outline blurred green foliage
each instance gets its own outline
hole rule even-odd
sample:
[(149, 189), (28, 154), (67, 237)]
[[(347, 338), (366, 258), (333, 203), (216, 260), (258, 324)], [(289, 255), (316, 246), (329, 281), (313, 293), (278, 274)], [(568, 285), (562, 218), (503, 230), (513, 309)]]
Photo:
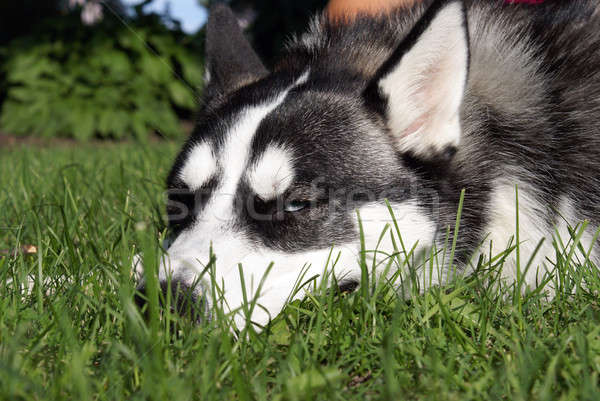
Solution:
[(141, 15), (138, 9), (138, 15), (123, 21), (124, 16), (107, 13), (101, 24), (90, 27), (82, 25), (77, 13), (49, 17), (30, 32), (12, 39), (0, 52), (3, 62), (1, 68), (3, 77), (0, 81), (0, 92), (4, 93), (0, 124), (2, 130), (11, 134), (74, 138), (83, 140), (96, 137), (116, 139), (127, 138), (145, 139), (153, 131), (165, 137), (173, 137), (181, 134), (180, 118), (189, 117), (196, 107), (202, 81), (203, 69), (200, 57), (202, 44), (200, 38), (187, 36), (180, 32), (167, 29), (158, 15)]
[[(19, 2), (0, 2), (0, 122), (0, 130), (10, 134), (83, 139), (98, 138), (120, 139), (133, 138), (143, 139), (153, 132), (165, 137), (181, 135), (181, 119), (189, 119), (196, 108), (201, 91), (202, 77), (203, 33), (191, 36), (182, 33), (176, 21), (154, 14), (145, 14), (142, 10), (151, 0), (140, 3), (131, 15), (126, 13), (118, 0), (105, 0), (104, 20), (90, 28), (81, 24), (80, 9), (68, 10), (66, 0), (24, 0)], [(271, 65), (280, 53), (286, 40), (293, 34), (304, 30), (311, 16), (326, 5), (326, 0), (306, 0), (301, 2), (290, 0), (220, 0), (228, 2), (240, 15), (251, 15), (248, 35), (267, 65)], [(199, 0), (200, 4), (208, 6), (216, 0)]]

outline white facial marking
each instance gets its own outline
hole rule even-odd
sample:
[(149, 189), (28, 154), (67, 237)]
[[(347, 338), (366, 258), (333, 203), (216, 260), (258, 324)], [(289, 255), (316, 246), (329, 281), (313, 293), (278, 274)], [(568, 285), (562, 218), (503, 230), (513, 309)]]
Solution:
[(187, 160), (184, 165), (179, 174), (179, 178), (193, 191), (200, 189), (217, 171), (217, 166), (216, 161), (210, 146), (206, 143), (202, 143), (195, 145), (189, 153)]
[(390, 128), (401, 151), (411, 151), (417, 154), (426, 155), (432, 150), (441, 150), (450, 145), (455, 146), (459, 143), (461, 130), (459, 118), (459, 112), (466, 83), (468, 56), (468, 45), (465, 31), (463, 11), (459, 2), (454, 2), (440, 10), (427, 29), (394, 69), (379, 82), (380, 90), (388, 97), (388, 112)]
[(210, 227), (203, 227), (203, 234), (216, 232), (214, 230), (225, 223), (230, 222), (234, 214), (233, 210), (235, 195), (242, 177), (247, 168), (250, 159), (251, 145), (257, 129), (262, 121), (273, 111), (284, 102), (290, 90), (307, 81), (309, 72), (307, 71), (292, 85), (269, 101), (260, 105), (249, 107), (240, 112), (237, 121), (227, 134), (223, 150), (218, 156), (219, 164), (224, 172), (224, 176), (216, 193), (205, 207), (205, 213), (201, 217), (205, 223), (212, 221)]
[[(244, 240), (229, 245), (229, 238), (223, 238), (217, 243), (213, 243), (213, 248), (217, 256), (217, 281), (225, 286), (226, 310), (232, 311), (244, 304), (237, 262), (242, 264), (247, 294), (258, 295), (257, 306), (252, 315), (252, 322), (263, 325), (278, 314), (287, 302), (303, 298), (310, 287), (306, 287), (294, 294), (294, 287), (312, 277), (317, 277), (314, 283), (318, 286), (335, 276), (338, 282), (348, 280), (359, 282), (362, 274), (360, 266), (361, 245), (358, 236), (352, 242), (345, 244), (336, 244), (324, 249), (295, 253), (289, 253), (264, 249), (256, 249), (250, 241)], [(435, 225), (415, 202), (391, 203), (400, 234), (394, 228), (387, 230), (381, 242), (379, 240), (386, 227), (394, 225), (390, 212), (384, 203), (372, 203), (359, 209), (365, 240), (365, 255), (370, 271), (373, 267), (377, 276), (384, 274), (391, 275), (399, 268), (406, 268), (404, 261), (407, 255), (399, 254), (393, 244), (392, 237), (400, 249), (400, 236), (408, 253), (414, 248), (414, 262), (418, 261), (419, 256), (432, 245), (435, 234)], [(273, 267), (259, 294), (257, 294), (259, 284), (271, 262)], [(247, 321), (241, 312), (234, 317), (237, 327), (243, 327)], [(428, 275), (418, 272), (420, 279), (429, 279)], [(235, 255), (227, 251), (236, 249)]]
[[(168, 275), (189, 285), (199, 278), (209, 261), (210, 249), (216, 257), (215, 279), (218, 286), (224, 290), (225, 311), (234, 311), (242, 305), (243, 301), (238, 265), (243, 264), (247, 295), (251, 298), (256, 293), (258, 286), (270, 263), (275, 261), (277, 273), (272, 274), (261, 291), (259, 303), (267, 308), (268, 313), (257, 307), (252, 317), (253, 321), (263, 324), (278, 313), (290, 296), (299, 272), (305, 264), (309, 272), (307, 278), (321, 274), (327, 262), (330, 249), (302, 254), (296, 254), (292, 257), (288, 254), (260, 247), (235, 228), (236, 211), (235, 196), (241, 180), (249, 170), (257, 178), (270, 174), (272, 179), (270, 189), (278, 191), (287, 187), (292, 176), (291, 155), (281, 148), (269, 147), (253, 170), (249, 165), (252, 143), (260, 123), (284, 101), (291, 89), (308, 81), (307, 71), (291, 86), (262, 104), (247, 107), (238, 114), (233, 125), (224, 135), (223, 145), (218, 153), (214, 155), (217, 165), (224, 174), (219, 180), (218, 186), (197, 218), (194, 225), (180, 234), (169, 248), (167, 257), (162, 260), (159, 275), (160, 281), (166, 281)], [(239, 313), (235, 318), (239, 327), (245, 323), (245, 318)], [(266, 170), (271, 163), (277, 166), (277, 171)], [(357, 262), (353, 253), (344, 252), (352, 257), (352, 266)], [(201, 280), (208, 280), (206, 275)]]
[[(236, 122), (227, 133), (224, 146), (218, 157), (218, 163), (222, 166), (224, 173), (217, 189), (203, 209), (203, 213), (197, 217), (195, 225), (180, 234), (169, 249), (169, 260), (161, 263), (162, 267), (159, 272), (159, 279), (165, 280), (169, 274), (176, 276), (181, 274), (194, 275), (202, 272), (208, 260), (211, 243), (226, 235), (232, 236), (229, 245), (235, 247), (235, 242), (241, 239), (229, 231), (234, 214), (234, 200), (238, 185), (248, 163), (250, 152), (251, 142), (260, 123), (266, 116), (282, 103), (291, 88), (288, 88), (268, 102), (257, 106), (248, 107), (240, 112)], [(246, 248), (238, 243), (237, 250), (241, 252)]]
[(216, 218), (222, 221), (229, 221), (233, 216), (234, 198), (242, 176), (246, 170), (250, 157), (250, 151), (252, 140), (258, 127), (264, 118), (268, 115), (283, 102), (289, 90), (286, 90), (271, 102), (258, 106), (248, 108), (242, 112), (238, 122), (232, 127), (229, 135), (226, 140), (223, 151), (219, 156), (219, 163), (223, 167), (224, 175), (216, 194), (211, 199), (205, 209), (210, 218)]
[[(192, 283), (203, 269), (207, 259), (208, 247), (211, 246), (216, 257), (215, 278), (217, 284), (223, 292), (223, 305), (218, 305), (228, 312), (237, 311), (233, 318), (237, 327), (242, 328), (246, 323), (246, 318), (239, 308), (244, 303), (242, 287), (238, 264), (243, 266), (245, 289), (249, 299), (256, 298), (257, 306), (250, 317), (253, 323), (264, 325), (278, 314), (287, 302), (304, 297), (312, 285), (295, 293), (296, 287), (315, 276), (315, 285), (329, 285), (333, 275), (339, 283), (348, 280), (359, 282), (361, 275), (360, 261), (361, 255), (361, 245), (358, 236), (348, 244), (332, 244), (331, 248), (295, 253), (282, 252), (256, 246), (253, 242), (223, 226), (210, 243), (199, 244), (197, 234), (192, 231), (181, 233), (169, 251), (169, 266), (173, 266), (173, 278)], [(407, 252), (414, 250), (415, 259), (432, 245), (435, 234), (435, 225), (415, 202), (392, 203), (392, 208), (400, 233), (395, 228), (389, 211), (385, 203), (371, 203), (359, 209), (365, 240), (365, 255), (369, 266), (374, 268), (376, 275), (393, 274), (397, 269), (406, 267), (403, 261), (406, 257), (399, 248), (402, 242)], [(271, 263), (273, 267), (259, 292), (259, 286)], [(381, 235), (388, 226), (387, 231), (380, 242)]]
[(280, 146), (270, 146), (260, 157), (248, 173), (248, 181), (253, 191), (263, 200), (271, 200), (284, 193), (292, 183), (294, 179), (294, 175), (291, 152)]

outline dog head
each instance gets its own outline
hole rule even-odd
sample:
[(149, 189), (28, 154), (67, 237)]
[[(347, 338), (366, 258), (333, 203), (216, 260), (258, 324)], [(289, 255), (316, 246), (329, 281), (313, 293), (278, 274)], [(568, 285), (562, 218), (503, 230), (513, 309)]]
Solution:
[[(201, 284), (192, 291), (204, 297), (211, 271), (227, 308), (233, 310), (256, 295), (256, 307), (250, 319), (264, 325), (293, 296), (294, 288), (308, 278), (322, 277), (325, 270), (333, 272), (339, 285), (360, 281), (360, 261), (367, 261), (379, 271), (397, 269), (409, 255), (416, 255), (433, 245), (439, 226), (434, 212), (436, 200), (408, 160), (430, 159), (448, 163), (460, 142), (461, 130), (459, 116), (468, 69), (468, 40), (462, 1), (436, 1), (430, 8), (399, 11), (395, 17), (359, 20), (351, 26), (334, 26), (323, 19), (316, 22), (311, 31), (291, 45), (280, 66), (269, 72), (245, 39), (232, 12), (224, 6), (213, 7), (207, 29), (207, 69), (205, 101), (196, 129), (179, 154), (168, 178), (168, 216), (173, 239), (160, 270), (160, 280), (178, 283), (187, 288), (197, 281)], [(244, 316), (236, 316), (238, 324), (245, 322)]]

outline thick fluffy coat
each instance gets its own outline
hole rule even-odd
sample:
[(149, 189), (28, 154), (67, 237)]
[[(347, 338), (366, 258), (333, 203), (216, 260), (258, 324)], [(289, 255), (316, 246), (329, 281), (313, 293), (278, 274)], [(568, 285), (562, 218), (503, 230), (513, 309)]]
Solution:
[[(208, 69), (205, 102), (195, 131), (180, 153), (168, 179), (170, 223), (174, 236), (160, 270), (160, 280), (184, 287), (206, 299), (210, 271), (222, 291), (223, 307), (235, 311), (243, 302), (242, 282), (262, 307), (255, 307), (251, 320), (264, 325), (292, 296), (294, 286), (313, 276), (324, 277), (324, 268), (334, 273), (340, 286), (359, 282), (362, 260), (382, 274), (415, 272), (423, 287), (446, 282), (452, 276), (448, 267), (454, 264), (463, 273), (516, 245), (516, 191), (518, 187), (519, 247), (505, 257), (501, 276), (512, 282), (521, 273), (527, 286), (536, 287), (546, 272), (552, 272), (556, 239), (571, 240), (570, 230), (584, 220), (591, 222), (580, 240), (585, 251), (591, 248), (594, 229), (600, 224), (600, 127), (600, 18), (597, 1), (548, 1), (542, 5), (512, 5), (499, 1), (438, 0), (378, 17), (362, 16), (352, 23), (332, 23), (324, 17), (316, 18), (307, 33), (292, 41), (277, 66), (269, 73), (244, 39), (230, 10), (222, 6), (214, 7), (207, 31)], [(454, 261), (444, 250), (450, 226), (454, 227), (462, 189), (466, 192)], [(435, 258), (435, 268), (429, 272), (427, 258)], [(238, 313), (237, 322), (242, 325), (246, 319)], [(522, 272), (531, 258), (531, 269)]]

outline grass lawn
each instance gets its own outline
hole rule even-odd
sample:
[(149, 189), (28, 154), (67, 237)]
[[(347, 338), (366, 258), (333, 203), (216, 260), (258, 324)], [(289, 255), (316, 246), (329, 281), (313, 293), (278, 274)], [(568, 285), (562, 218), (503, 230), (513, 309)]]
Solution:
[[(535, 294), (511, 297), (512, 289), (499, 290), (473, 278), (451, 286), (401, 298), (385, 285), (364, 287), (351, 294), (319, 293), (291, 305), (262, 333), (246, 331), (235, 337), (224, 320), (196, 326), (186, 319), (152, 309), (143, 319), (133, 301), (135, 287), (130, 272), (131, 259), (136, 252), (156, 253), (158, 233), (163, 229), (163, 182), (178, 147), (164, 143), (145, 146), (125, 145), (0, 149), (0, 249), (13, 249), (25, 244), (37, 245), (38, 253), (33, 255), (0, 256), (0, 400), (40, 400), (44, 399), (105, 400), (153, 399), (158, 400), (308, 400), (389, 399), (476, 400), (491, 399), (520, 400), (599, 400), (600, 390), (600, 277), (592, 265), (579, 268), (564, 254), (558, 266), (561, 288), (553, 301), (543, 301)], [(29, 276), (37, 283), (31, 290), (24, 288)], [(588, 289), (578, 288), (583, 279)]]

